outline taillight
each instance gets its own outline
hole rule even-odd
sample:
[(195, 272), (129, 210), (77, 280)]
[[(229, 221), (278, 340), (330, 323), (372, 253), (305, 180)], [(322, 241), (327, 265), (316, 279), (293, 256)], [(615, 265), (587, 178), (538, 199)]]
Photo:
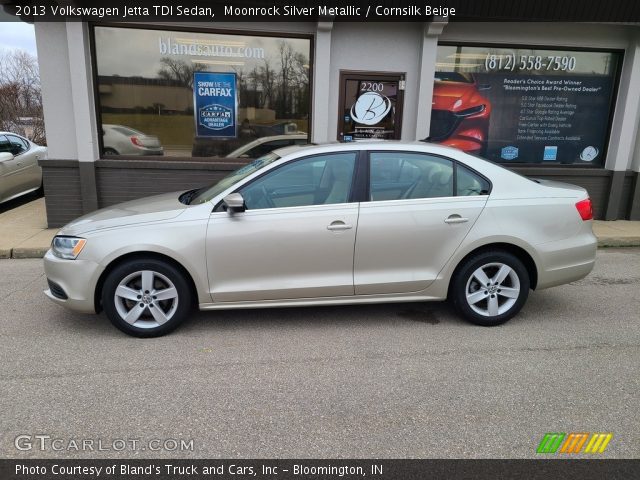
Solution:
[(578, 212), (583, 221), (589, 220), (593, 220), (593, 211), (591, 199), (587, 198), (576, 203), (575, 205)]
[(137, 136), (131, 136), (130, 139), (133, 144), (140, 147), (145, 147)]

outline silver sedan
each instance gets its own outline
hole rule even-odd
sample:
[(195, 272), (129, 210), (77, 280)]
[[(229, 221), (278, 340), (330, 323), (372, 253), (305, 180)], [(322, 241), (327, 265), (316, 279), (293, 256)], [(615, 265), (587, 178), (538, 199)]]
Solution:
[(44, 260), (49, 289), (44, 293), (57, 303), (81, 312), (105, 311), (114, 326), (133, 336), (148, 337), (166, 334), (186, 319), (194, 305), (203, 310), (395, 302), (419, 302), (449, 299), (463, 318), (482, 326), (499, 325), (516, 315), (526, 301), (530, 289), (542, 289), (578, 280), (588, 274), (594, 266), (597, 242), (592, 232), (592, 207), (587, 192), (578, 186), (525, 178), (490, 162), (447, 147), (425, 143), (397, 143), (389, 142), (290, 147), (271, 152), (234, 172), (213, 186), (181, 193), (170, 193), (117, 205), (80, 218), (64, 227), (56, 236)]
[(47, 148), (40, 146), (21, 136), (8, 132), (0, 132), (0, 203), (4, 202), (39, 189), (42, 185), (42, 170), (37, 161), (47, 157)]

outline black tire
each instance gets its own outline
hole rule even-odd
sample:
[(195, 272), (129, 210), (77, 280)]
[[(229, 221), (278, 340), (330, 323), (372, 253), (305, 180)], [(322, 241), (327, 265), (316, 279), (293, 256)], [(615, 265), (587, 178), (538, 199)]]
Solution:
[(110, 156), (119, 155), (119, 154), (115, 149), (109, 148), (105, 148), (104, 151), (104, 155), (106, 156)]
[[(127, 334), (138, 337), (156, 337), (164, 335), (176, 329), (188, 316), (192, 308), (192, 293), (188, 282), (181, 271), (169, 263), (155, 259), (138, 259), (128, 261), (114, 268), (107, 276), (102, 290), (102, 303), (104, 311), (113, 325)], [(116, 297), (116, 291), (120, 285), (127, 288), (126, 292), (132, 294), (132, 298)], [(148, 285), (154, 285), (148, 290), (142, 290), (143, 274), (149, 280), (149, 274), (142, 272), (152, 272)], [(123, 315), (128, 312), (132, 314), (128, 323)], [(172, 296), (162, 300), (162, 293)], [(161, 324), (156, 318), (168, 319)]]
[[(465, 259), (458, 267), (454, 275), (450, 286), (449, 297), (456, 311), (464, 318), (470, 322), (481, 326), (496, 326), (504, 323), (513, 317), (520, 311), (528, 296), (530, 285), (530, 280), (527, 270), (523, 264), (517, 257), (510, 253), (502, 251), (486, 251)], [(510, 269), (500, 284), (492, 280), (499, 280), (498, 272), (503, 264)], [(486, 275), (488, 282), (483, 283), (473, 274), (479, 270)], [(467, 295), (476, 295), (468, 300)], [(507, 273), (507, 268), (502, 271)]]

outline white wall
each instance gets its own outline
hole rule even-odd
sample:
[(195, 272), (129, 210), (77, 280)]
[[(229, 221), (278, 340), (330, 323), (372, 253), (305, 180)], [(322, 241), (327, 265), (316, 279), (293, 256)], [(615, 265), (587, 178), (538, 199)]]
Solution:
[(340, 70), (362, 70), (406, 73), (406, 84), (402, 128), (402, 140), (415, 140), (417, 109), (418, 78), (420, 69), (420, 56), (424, 25), (420, 23), (379, 23), (372, 24), (334, 22), (331, 41), (330, 85), (314, 85), (317, 95), (327, 95), (329, 102), (328, 137), (329, 141), (337, 141), (337, 135), (339, 106), (338, 104), (340, 87), (339, 82)]
[(75, 122), (71, 84), (71, 78), (68, 51), (66, 23), (62, 22), (35, 22), (35, 29), (39, 69), (42, 87), (44, 118), (49, 158), (58, 159), (78, 159)]

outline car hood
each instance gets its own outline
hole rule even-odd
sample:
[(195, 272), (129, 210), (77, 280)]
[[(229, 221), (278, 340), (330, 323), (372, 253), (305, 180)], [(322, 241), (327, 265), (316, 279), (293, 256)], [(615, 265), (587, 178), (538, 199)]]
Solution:
[(179, 202), (179, 197), (182, 192), (172, 192), (122, 203), (90, 213), (79, 218), (64, 226), (59, 233), (63, 235), (78, 235), (92, 231), (128, 225), (169, 220), (181, 214), (188, 206)]

